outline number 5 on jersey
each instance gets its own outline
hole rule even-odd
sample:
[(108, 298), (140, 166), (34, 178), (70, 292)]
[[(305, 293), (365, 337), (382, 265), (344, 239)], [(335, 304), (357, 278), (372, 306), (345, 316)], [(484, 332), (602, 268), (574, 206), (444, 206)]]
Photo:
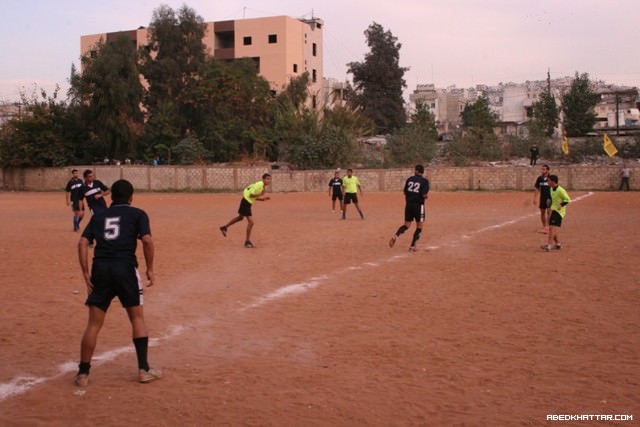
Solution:
[(120, 234), (120, 217), (110, 217), (106, 218), (105, 217), (104, 236), (105, 240), (114, 240), (118, 238)]

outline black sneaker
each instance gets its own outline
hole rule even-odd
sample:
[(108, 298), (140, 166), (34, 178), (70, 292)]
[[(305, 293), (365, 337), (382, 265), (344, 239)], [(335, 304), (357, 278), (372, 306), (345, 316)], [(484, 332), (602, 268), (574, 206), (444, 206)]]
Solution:
[(247, 240), (246, 242), (245, 240), (244, 247), (247, 248), (253, 248), (255, 247), (251, 241)]
[(226, 237), (227, 235), (227, 228), (226, 226), (223, 226), (219, 227), (219, 229), (223, 236)]

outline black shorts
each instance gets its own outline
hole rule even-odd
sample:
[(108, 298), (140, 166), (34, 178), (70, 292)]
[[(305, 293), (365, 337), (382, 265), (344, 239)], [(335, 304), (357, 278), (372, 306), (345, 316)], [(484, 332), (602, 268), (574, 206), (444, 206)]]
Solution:
[(247, 217), (251, 217), (252, 215), (252, 204), (247, 201), (246, 199), (242, 198), (238, 211), (239, 215)]
[(84, 211), (84, 204), (80, 201), (82, 200), (75, 200), (71, 202), (72, 209), (74, 212), (77, 211)]
[(407, 222), (416, 221), (416, 223), (420, 223), (424, 222), (425, 218), (425, 204), (406, 204), (405, 209), (405, 221)]
[(548, 209), (550, 208), (551, 200), (550, 198), (542, 198), (542, 197), (540, 198), (539, 207), (541, 209)]
[(112, 261), (94, 260), (91, 271), (91, 281), (93, 285), (93, 289), (91, 293), (87, 298), (85, 305), (95, 306), (106, 312), (110, 305), (114, 297), (118, 297), (123, 307), (127, 308), (143, 305), (143, 286), (138, 272), (135, 266), (129, 262)]
[(332, 196), (332, 200), (335, 201), (337, 199), (341, 201), (343, 200), (343, 195), (340, 191), (340, 193), (333, 193)]
[(563, 218), (561, 216), (558, 212), (554, 210), (551, 213), (549, 221), (549, 225), (552, 226), (561, 227), (562, 222)]
[(359, 203), (358, 202), (357, 193), (345, 193), (344, 200), (344, 205), (349, 204), (352, 202), (355, 204)]

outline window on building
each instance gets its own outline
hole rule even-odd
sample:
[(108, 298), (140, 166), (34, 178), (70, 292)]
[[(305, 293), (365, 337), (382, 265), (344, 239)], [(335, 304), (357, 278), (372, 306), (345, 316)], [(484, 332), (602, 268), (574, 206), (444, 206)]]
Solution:
[(298, 66), (297, 64), (293, 64), (293, 72), (296, 73), (298, 72)]
[(97, 57), (97, 51), (95, 50), (91, 50), (90, 53), (90, 57), (94, 59)]
[(268, 37), (268, 43), (273, 44), (277, 43), (277, 34), (269, 34)]
[(317, 56), (317, 45), (318, 44), (314, 43), (312, 45), (312, 54), (313, 56)]
[(312, 98), (312, 108), (314, 108), (315, 109), (317, 105), (317, 100), (316, 95), (313, 95)]
[(317, 71), (318, 70), (314, 69), (312, 71), (312, 82), (317, 82)]
[(252, 45), (252, 37), (250, 36), (245, 36), (243, 39), (243, 44), (246, 45)]

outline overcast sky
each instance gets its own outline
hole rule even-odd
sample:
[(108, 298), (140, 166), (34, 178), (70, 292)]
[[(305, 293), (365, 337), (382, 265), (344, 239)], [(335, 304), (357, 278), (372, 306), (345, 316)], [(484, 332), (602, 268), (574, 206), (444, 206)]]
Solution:
[(302, 18), (318, 17), (324, 20), (324, 76), (343, 80), (349, 78), (346, 63), (353, 61), (362, 61), (368, 49), (363, 32), (371, 23), (377, 22), (394, 35), (402, 45), (400, 52), (401, 66), (411, 68), (405, 75), (408, 92), (418, 84), (433, 83), (438, 87), (453, 85), (458, 87), (545, 79), (548, 68), (553, 78), (574, 75), (576, 71), (613, 84), (640, 87), (640, 0), (634, 0), (377, 0), (200, 0), (178, 1), (136, 0), (2, 0), (2, 23), (0, 27), (0, 101), (17, 101), (21, 89), (32, 90), (35, 85), (51, 92), (57, 83), (66, 92), (72, 62), (79, 67), (80, 35), (135, 29), (149, 24), (153, 10), (164, 3), (176, 10), (184, 4), (194, 9), (206, 22), (280, 15)]

